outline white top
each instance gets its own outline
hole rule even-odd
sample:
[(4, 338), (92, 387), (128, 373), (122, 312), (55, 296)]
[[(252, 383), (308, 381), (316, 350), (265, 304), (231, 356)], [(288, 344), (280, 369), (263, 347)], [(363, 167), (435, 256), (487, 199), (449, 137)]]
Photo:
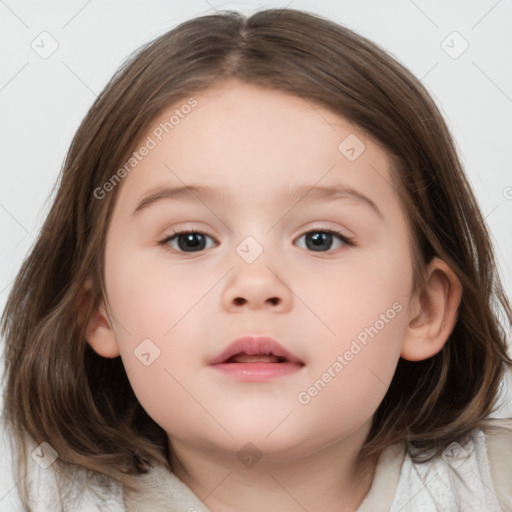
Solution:
[[(512, 510), (512, 421), (500, 420), (503, 427), (485, 433), (476, 429), (467, 443), (462, 446), (454, 442), (441, 456), (424, 463), (414, 463), (406, 452), (404, 443), (384, 449), (377, 466), (371, 488), (356, 512), (441, 512), (468, 511), (503, 512)], [(182, 481), (162, 467), (155, 467), (147, 474), (139, 477), (145, 484), (144, 491), (138, 494), (128, 493), (124, 494), (117, 484), (108, 493), (89, 480), (86, 486), (83, 474), (77, 473), (71, 476), (73, 495), (65, 508), (61, 509), (51, 464), (55, 455), (48, 446), (43, 446), (31, 454), (29, 461), (29, 479), (31, 494), (34, 498), (33, 512), (53, 512), (60, 510), (73, 512), (211, 512)], [(17, 485), (10, 444), (4, 430), (0, 439), (0, 512), (24, 512), (17, 491)]]

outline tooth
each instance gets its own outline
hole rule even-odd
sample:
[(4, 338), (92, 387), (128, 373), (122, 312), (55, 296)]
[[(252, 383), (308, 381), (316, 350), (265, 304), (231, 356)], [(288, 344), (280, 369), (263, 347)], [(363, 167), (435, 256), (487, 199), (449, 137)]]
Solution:
[(280, 362), (282, 358), (272, 355), (251, 355), (241, 354), (231, 358), (231, 361), (239, 363), (265, 362), (269, 363)]

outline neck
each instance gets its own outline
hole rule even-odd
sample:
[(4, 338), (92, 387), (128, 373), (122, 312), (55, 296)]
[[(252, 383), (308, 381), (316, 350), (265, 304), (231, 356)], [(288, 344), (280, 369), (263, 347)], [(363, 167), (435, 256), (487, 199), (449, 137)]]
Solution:
[(269, 509), (285, 512), (321, 511), (326, 512), (355, 512), (371, 487), (376, 464), (376, 459), (363, 474), (356, 474), (356, 459), (368, 432), (369, 424), (340, 441), (334, 442), (313, 453), (279, 458), (264, 456), (251, 467), (245, 467), (234, 454), (224, 455), (202, 448), (198, 449), (174, 439), (172, 440), (171, 463), (174, 472), (205, 504), (213, 512), (233, 512), (237, 511), (254, 512)]

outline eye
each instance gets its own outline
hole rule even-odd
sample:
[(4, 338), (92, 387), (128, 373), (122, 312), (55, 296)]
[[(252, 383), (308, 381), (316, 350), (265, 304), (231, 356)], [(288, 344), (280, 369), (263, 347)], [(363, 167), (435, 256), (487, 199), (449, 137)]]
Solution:
[[(165, 246), (170, 245), (172, 249), (178, 252), (197, 252), (206, 249), (206, 238), (213, 240), (211, 237), (197, 230), (187, 230), (183, 231), (177, 231), (172, 233), (172, 235), (168, 236), (159, 243)], [(179, 247), (176, 249), (176, 245)]]
[(345, 245), (352, 246), (354, 245), (352, 239), (335, 230), (325, 229), (315, 229), (307, 232), (300, 236), (298, 240), (305, 236), (306, 248), (316, 252), (327, 252), (323, 249), (329, 250), (332, 249), (333, 241), (337, 238), (342, 242), (338, 247)]
[[(175, 231), (160, 242), (160, 245), (169, 246), (173, 251), (187, 253), (199, 252), (211, 247), (207, 247), (207, 239), (213, 240), (213, 238), (200, 231), (191, 229), (182, 231)], [(325, 229), (315, 229), (307, 232), (300, 236), (297, 240), (306, 237), (306, 248), (315, 252), (325, 252), (333, 249), (332, 245), (336, 238), (341, 242), (338, 247), (345, 245), (354, 246), (352, 239), (335, 230)]]

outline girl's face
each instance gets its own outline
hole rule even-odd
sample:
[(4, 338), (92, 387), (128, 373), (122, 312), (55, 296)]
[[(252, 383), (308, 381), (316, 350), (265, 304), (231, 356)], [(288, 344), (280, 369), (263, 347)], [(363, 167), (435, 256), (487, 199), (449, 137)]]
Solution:
[[(392, 184), (386, 153), (361, 131), (330, 111), (294, 96), (229, 80), (163, 112), (137, 147), (136, 164), (122, 181), (106, 239), (105, 276), (113, 341), (108, 356), (120, 354), (135, 393), (145, 410), (167, 433), (174, 446), (194, 445), (204, 450), (237, 452), (249, 442), (270, 458), (307, 455), (353, 436), (366, 437), (372, 418), (392, 379), (409, 321), (412, 281), (412, 257), (406, 222)], [(262, 378), (252, 371), (259, 365), (249, 365), (245, 374), (226, 372), (208, 363), (243, 335), (268, 335), (303, 362), (301, 366), (283, 363), (284, 374)], [(206, 188), (170, 197), (171, 189), (185, 187)], [(173, 236), (174, 232), (200, 231), (200, 235)], [(156, 191), (161, 192), (152, 202), (143, 200)]]

